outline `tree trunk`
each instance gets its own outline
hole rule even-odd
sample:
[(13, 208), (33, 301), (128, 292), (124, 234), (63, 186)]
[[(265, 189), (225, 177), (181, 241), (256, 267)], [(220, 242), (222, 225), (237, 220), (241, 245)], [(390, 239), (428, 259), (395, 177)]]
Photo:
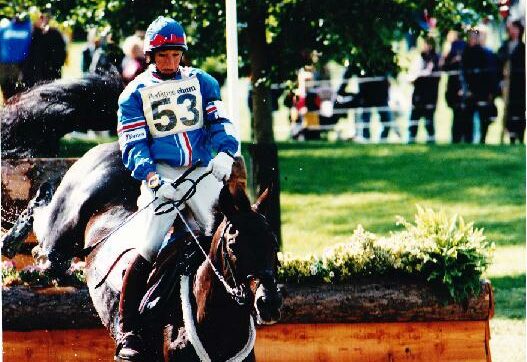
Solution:
[(276, 235), (281, 246), (280, 199), (280, 185), (278, 163), (278, 153), (276, 143), (257, 143), (249, 145), (249, 150), (251, 157), (252, 165), (252, 186), (255, 194), (259, 196), (262, 193), (269, 187), (270, 193), (265, 202), (259, 209), (266, 217), (269, 223)]
[(309, 286), (288, 284), (285, 288), (285, 301), (282, 310), (281, 323), (340, 323), (363, 322), (398, 322), (421, 321), (487, 320), (492, 317), (494, 307), (490, 282), (482, 280), (482, 289), (480, 295), (472, 298), (465, 304), (443, 303), (437, 296), (433, 287), (423, 282), (392, 280), (381, 281), (363, 280), (348, 284), (336, 285), (315, 285)]
[[(352, 284), (338, 285), (313, 285), (309, 286), (288, 284), (281, 288), (285, 296), (280, 323), (345, 323), (368, 322), (451, 321), (486, 320), (492, 317), (494, 306), (491, 286), (488, 281), (482, 282), (481, 294), (470, 299), (466, 304), (442, 303), (435, 295), (432, 287), (422, 282), (412, 282), (396, 280), (376, 281), (363, 280)], [(93, 307), (87, 288), (76, 289), (71, 287), (42, 289), (22, 287), (12, 287), (2, 289), (3, 306), (2, 313), (4, 330), (59, 329), (100, 327), (102, 324)]]
[(11, 287), (2, 289), (2, 320), (4, 330), (14, 330), (55, 329), (69, 329), (101, 327), (102, 324), (94, 308), (87, 288), (78, 289), (73, 287), (43, 288)]
[(272, 108), (270, 86), (270, 65), (269, 61), (270, 53), (266, 38), (266, 31), (265, 22), (267, 15), (267, 3), (256, 0), (250, 0), (249, 7), (248, 32), (250, 48), (252, 97), (252, 108), (253, 112), (252, 127), (254, 144), (250, 147), (253, 188), (254, 193), (258, 195), (272, 184), (272, 191), (264, 210), (277, 236), (281, 241), (280, 214), (280, 201), (279, 197), (280, 191), (277, 147), (274, 141), (272, 122)]

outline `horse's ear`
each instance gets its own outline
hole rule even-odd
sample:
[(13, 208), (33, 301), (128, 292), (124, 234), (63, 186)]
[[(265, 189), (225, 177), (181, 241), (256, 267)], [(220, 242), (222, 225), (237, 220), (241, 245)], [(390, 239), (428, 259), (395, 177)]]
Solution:
[(259, 207), (265, 202), (269, 195), (270, 191), (270, 187), (269, 187), (264, 190), (264, 191), (258, 198), (256, 202), (251, 206), (252, 210), (256, 212), (260, 212)]
[(233, 215), (238, 212), (243, 211), (249, 211), (251, 208), (250, 201), (245, 191), (242, 187), (237, 187), (234, 191), (234, 193), (232, 193), (228, 184), (226, 184), (222, 189), (220, 193), (218, 204), (219, 208), (222, 213), (228, 217)]
[(231, 194), (235, 195), (237, 191), (236, 190), (237, 188), (241, 188), (245, 191), (247, 188), (247, 171), (246, 167), (245, 162), (242, 156), (236, 156), (233, 164), (232, 171), (231, 175), (228, 182)]
[(229, 189), (229, 185), (224, 185), (220, 192), (220, 194), (218, 200), (218, 208), (225, 216), (229, 217), (235, 214), (237, 210), (236, 209), (235, 202), (234, 198)]

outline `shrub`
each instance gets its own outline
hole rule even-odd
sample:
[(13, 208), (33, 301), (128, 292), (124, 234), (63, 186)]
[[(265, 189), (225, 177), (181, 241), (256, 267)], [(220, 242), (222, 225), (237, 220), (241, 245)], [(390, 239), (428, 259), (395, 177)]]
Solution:
[(349, 242), (336, 245), (325, 250), (322, 256), (310, 256), (306, 258), (296, 258), (288, 254), (279, 254), (281, 265), (278, 272), (278, 279), (283, 282), (294, 283), (310, 283), (314, 282), (341, 283), (349, 282), (356, 278), (385, 276), (389, 274), (404, 275), (421, 279), (440, 287), (438, 291), (445, 293), (456, 302), (463, 301), (480, 291), (480, 279), (483, 272), (487, 268), (494, 245), (486, 240), (481, 229), (474, 228), (472, 223), (465, 223), (463, 218), (457, 216), (449, 217), (444, 213), (418, 207), (414, 225), (399, 216), (396, 223), (404, 227), (404, 231), (392, 232), (388, 237), (378, 237), (374, 234), (366, 231), (360, 224), (353, 234)]

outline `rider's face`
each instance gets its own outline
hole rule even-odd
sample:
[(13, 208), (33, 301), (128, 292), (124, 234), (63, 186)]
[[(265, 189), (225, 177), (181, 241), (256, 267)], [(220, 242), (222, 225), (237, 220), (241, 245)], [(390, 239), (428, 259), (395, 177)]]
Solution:
[(171, 49), (165, 49), (167, 50), (162, 50), (155, 52), (154, 57), (154, 61), (157, 69), (160, 73), (168, 75), (175, 73), (177, 71), (180, 64), (183, 53), (183, 50)]

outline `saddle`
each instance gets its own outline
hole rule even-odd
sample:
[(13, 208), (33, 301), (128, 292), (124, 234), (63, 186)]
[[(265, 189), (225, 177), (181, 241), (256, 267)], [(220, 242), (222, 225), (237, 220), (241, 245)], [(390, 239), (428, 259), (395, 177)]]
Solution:
[[(164, 313), (173, 309), (173, 305), (179, 301), (179, 290), (180, 280), (182, 275), (193, 275), (205, 259), (205, 257), (190, 232), (179, 231), (172, 233), (167, 243), (160, 251), (154, 263), (153, 268), (147, 283), (147, 291), (140, 304), (139, 309), (139, 313), (143, 323), (149, 324), (159, 322), (163, 320)], [(203, 250), (209, 251), (212, 238), (198, 234), (197, 238)], [(184, 230), (184, 228), (178, 227), (174, 230)]]

